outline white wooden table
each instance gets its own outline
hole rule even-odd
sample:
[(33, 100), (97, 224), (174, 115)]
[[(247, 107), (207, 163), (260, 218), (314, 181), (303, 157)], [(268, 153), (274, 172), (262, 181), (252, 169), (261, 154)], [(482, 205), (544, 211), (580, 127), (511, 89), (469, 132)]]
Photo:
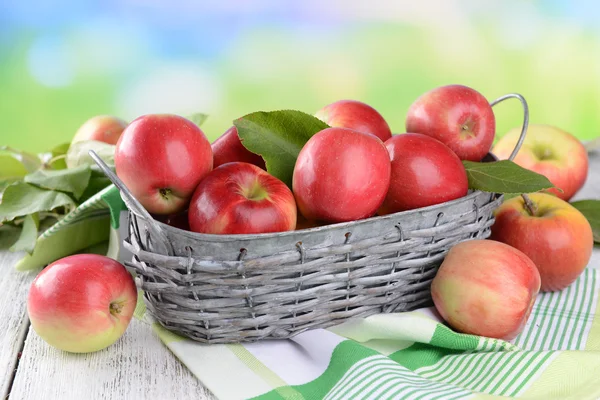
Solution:
[[(79, 355), (65, 353), (50, 347), (31, 329), (26, 312), (26, 294), (36, 273), (21, 273), (14, 270), (14, 264), (19, 255), (0, 251), (0, 400), (10, 395), (10, 400), (99, 399), (199, 399), (214, 399), (210, 393), (177, 359), (161, 342), (150, 327), (134, 319), (122, 338), (109, 348), (96, 353)], [(591, 154), (590, 174), (585, 186), (577, 195), (577, 199), (600, 198), (600, 154)], [(600, 249), (596, 248), (593, 255), (593, 263), (600, 264)]]

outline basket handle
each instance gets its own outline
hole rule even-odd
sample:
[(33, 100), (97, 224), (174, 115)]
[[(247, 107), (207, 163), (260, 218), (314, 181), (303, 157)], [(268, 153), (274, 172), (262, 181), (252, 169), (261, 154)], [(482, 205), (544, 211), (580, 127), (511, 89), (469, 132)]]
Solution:
[(514, 149), (508, 159), (509, 160), (514, 160), (524, 141), (528, 127), (529, 123), (529, 110), (528, 105), (525, 99), (522, 95), (515, 93), (510, 93), (512, 94), (507, 94), (496, 99), (490, 103), (492, 107), (501, 102), (511, 98), (515, 98), (520, 100), (523, 108), (524, 116), (523, 123), (521, 131), (520, 136), (516, 144)]
[(166, 243), (170, 243), (160, 227), (149, 213), (133, 195), (123, 182), (120, 179), (96, 153), (94, 150), (89, 150), (88, 153), (102, 171), (108, 178), (119, 190), (127, 207), (134, 211), (137, 214), (141, 216), (146, 220), (151, 231), (160, 239), (158, 243), (163, 246), (164, 254), (172, 255), (172, 252), (167, 248)]

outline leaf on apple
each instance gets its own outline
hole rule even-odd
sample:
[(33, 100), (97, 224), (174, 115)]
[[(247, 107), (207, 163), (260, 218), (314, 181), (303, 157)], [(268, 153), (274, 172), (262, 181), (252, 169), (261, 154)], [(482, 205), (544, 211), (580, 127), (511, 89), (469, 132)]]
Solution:
[(571, 205), (580, 211), (587, 219), (591, 225), (595, 242), (600, 244), (600, 200), (581, 200), (572, 202)]
[(252, 113), (233, 121), (243, 145), (250, 151), (263, 157), (269, 173), (281, 180), (291, 188), (293, 172), (297, 157), (304, 144), (316, 133), (329, 127), (326, 123), (309, 114), (294, 110), (280, 110), (276, 111)]
[(38, 235), (39, 221), (39, 217), (37, 213), (27, 215), (24, 219), (23, 225), (18, 239), (10, 248), (11, 252), (25, 251), (30, 254), (32, 254), (35, 247)]
[(57, 191), (72, 193), (76, 199), (80, 198), (88, 185), (91, 175), (91, 171), (89, 165), (81, 165), (74, 168), (63, 169), (59, 170), (47, 170), (41, 169), (24, 177), (24, 182), (32, 184), (44, 189), (56, 190)]
[(481, 162), (463, 161), (468, 177), (469, 188), (486, 192), (501, 193), (531, 193), (554, 187), (554, 186), (545, 176), (524, 168), (509, 160), (502, 160), (491, 162)]
[(11, 221), (17, 217), (35, 213), (42, 211), (50, 211), (62, 206), (71, 206), (75, 205), (74, 200), (68, 195), (62, 192), (51, 190), (42, 189), (28, 183), (20, 182), (7, 187), (3, 194), (0, 206), (0, 222)]
[(187, 115), (187, 119), (191, 121), (199, 127), (205, 122), (208, 117), (208, 115), (207, 114), (199, 113), (195, 113), (188, 116)]

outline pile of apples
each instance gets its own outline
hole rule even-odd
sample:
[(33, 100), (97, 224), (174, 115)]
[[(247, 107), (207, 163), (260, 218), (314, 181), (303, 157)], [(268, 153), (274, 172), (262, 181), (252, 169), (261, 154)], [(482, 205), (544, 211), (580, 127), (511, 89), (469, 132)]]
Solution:
[[(491, 152), (500, 159), (508, 158), (516, 145), (521, 128), (513, 129), (494, 144), (496, 127), (494, 114), (487, 99), (474, 89), (460, 85), (448, 85), (424, 93), (408, 109), (404, 134), (393, 134), (384, 117), (371, 106), (355, 100), (341, 100), (323, 107), (314, 115), (330, 126), (313, 135), (302, 148), (295, 163), (291, 188), (268, 172), (264, 159), (245, 148), (234, 125), (211, 144), (201, 129), (192, 121), (174, 114), (147, 114), (128, 123), (110, 116), (97, 116), (84, 123), (74, 140), (98, 140), (115, 145), (115, 172), (141, 204), (157, 220), (180, 229), (209, 234), (255, 234), (286, 231), (357, 220), (439, 204), (463, 197), (468, 193), (468, 179), (462, 160), (480, 161)], [(457, 331), (510, 340), (523, 330), (538, 292), (562, 290), (574, 282), (590, 260), (593, 244), (591, 226), (582, 214), (567, 202), (584, 184), (588, 170), (587, 152), (578, 139), (569, 133), (549, 125), (530, 125), (526, 139), (514, 162), (547, 177), (558, 189), (507, 199), (496, 211), (490, 239), (465, 241), (451, 248), (430, 287), (433, 301), (441, 316)], [(44, 340), (56, 347), (75, 352), (97, 351), (113, 343), (123, 334), (133, 314), (137, 295), (132, 277), (120, 263), (99, 255), (75, 255), (56, 261), (41, 272), (31, 286), (28, 305), (32, 325)], [(86, 284), (103, 290), (86, 291)]]

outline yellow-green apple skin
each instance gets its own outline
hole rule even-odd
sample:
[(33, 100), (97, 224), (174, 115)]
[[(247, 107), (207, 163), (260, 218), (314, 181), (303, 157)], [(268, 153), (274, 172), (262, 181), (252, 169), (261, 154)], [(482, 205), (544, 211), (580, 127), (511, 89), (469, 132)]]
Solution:
[(593, 248), (593, 238), (591, 226), (583, 214), (567, 202), (549, 194), (541, 193), (533, 193), (528, 195), (534, 205), (535, 214), (531, 215), (525, 205), (524, 199), (520, 196), (507, 200), (495, 210), (495, 222), (491, 229), (491, 234), (490, 238), (505, 243), (522, 251), (534, 262), (541, 276), (541, 291), (547, 292), (561, 290), (572, 284), (583, 271), (589, 262)]
[(431, 293), (436, 308), (444, 320), (453, 328), (459, 332), (507, 340), (515, 338), (524, 328), (540, 288), (540, 275), (532, 260), (520, 251), (503, 243), (491, 240), (473, 239), (458, 244), (452, 247), (447, 254), (431, 284)]
[(34, 330), (43, 340), (53, 347), (72, 353), (86, 353), (98, 351), (112, 345), (124, 334), (132, 318), (137, 303), (137, 292), (134, 279), (122, 264), (110, 258), (95, 254), (77, 254), (55, 261), (41, 271), (33, 281), (28, 294), (27, 305), (28, 315)]
[[(528, 127), (525, 139), (521, 148), (517, 154), (514, 162), (527, 169), (534, 171), (547, 177), (557, 189), (553, 188), (547, 191), (568, 202), (581, 188), (587, 179), (589, 161), (586, 149), (579, 139), (570, 133), (554, 126), (541, 124), (533, 124)], [(508, 159), (516, 145), (521, 131), (520, 127), (511, 130), (501, 138), (491, 151), (500, 159)]]

